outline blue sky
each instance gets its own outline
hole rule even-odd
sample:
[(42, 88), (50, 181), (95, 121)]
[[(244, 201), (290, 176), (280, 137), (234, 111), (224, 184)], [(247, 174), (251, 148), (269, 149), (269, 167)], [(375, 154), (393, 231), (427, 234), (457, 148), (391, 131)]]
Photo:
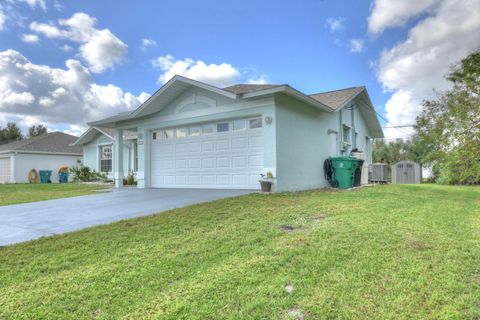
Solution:
[[(366, 85), (376, 109), (387, 118), (391, 125), (411, 124), (418, 113), (421, 99), (433, 96), (430, 89), (446, 87), (442, 76), (450, 66), (478, 46), (480, 29), (480, 0), (423, 0), (398, 2), (394, 0), (354, 1), (250, 1), (235, 2), (219, 1), (85, 1), (28, 0), (0, 0), (0, 70), (8, 79), (0, 83), (0, 127), (7, 121), (15, 121), (24, 127), (36, 123), (47, 123), (51, 129), (78, 133), (85, 129), (85, 122), (134, 108), (156, 90), (175, 72), (220, 86), (238, 82), (287, 83), (307, 94), (360, 85)], [(403, 136), (399, 130), (386, 130), (389, 137)], [(432, 30), (439, 39), (432, 42)], [(452, 18), (452, 9), (458, 14)]]

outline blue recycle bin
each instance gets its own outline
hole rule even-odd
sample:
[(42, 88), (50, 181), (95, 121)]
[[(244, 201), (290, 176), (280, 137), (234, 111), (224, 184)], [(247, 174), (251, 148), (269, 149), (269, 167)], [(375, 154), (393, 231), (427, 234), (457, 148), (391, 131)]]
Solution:
[(40, 170), (39, 172), (40, 178), (40, 182), (43, 183), (51, 183), (51, 179), (52, 171), (50, 170)]

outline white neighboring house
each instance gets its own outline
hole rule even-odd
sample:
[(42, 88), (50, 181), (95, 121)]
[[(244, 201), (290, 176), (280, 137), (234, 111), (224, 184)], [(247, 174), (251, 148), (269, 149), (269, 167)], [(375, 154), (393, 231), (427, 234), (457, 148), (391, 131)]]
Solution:
[(2, 145), (0, 145), (0, 183), (28, 183), (28, 177), (30, 170), (35, 169), (37, 172), (41, 170), (52, 170), (52, 182), (58, 182), (58, 169), (63, 166), (70, 167), (77, 164), (77, 160), (82, 160), (83, 154), (82, 147), (75, 146), (71, 146), (78, 138), (72, 135), (59, 132), (52, 132), (39, 136)]

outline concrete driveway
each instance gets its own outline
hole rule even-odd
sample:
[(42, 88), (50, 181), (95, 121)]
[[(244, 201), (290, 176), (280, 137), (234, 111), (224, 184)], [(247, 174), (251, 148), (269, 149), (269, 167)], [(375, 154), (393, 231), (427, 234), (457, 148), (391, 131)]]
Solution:
[(69, 232), (101, 224), (105, 224), (125, 219), (148, 215), (188, 205), (251, 193), (251, 191), (237, 190), (174, 189), (129, 189), (116, 189), (112, 192), (69, 198), (59, 199), (0, 207), (0, 246), (26, 241), (42, 237)]

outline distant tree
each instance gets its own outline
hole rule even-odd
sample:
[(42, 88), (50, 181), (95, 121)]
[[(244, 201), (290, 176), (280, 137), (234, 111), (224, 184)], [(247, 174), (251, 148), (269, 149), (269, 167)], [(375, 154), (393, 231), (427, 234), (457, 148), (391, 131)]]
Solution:
[(390, 165), (401, 160), (412, 160), (417, 162), (422, 163), (425, 153), (423, 146), (417, 136), (414, 136), (408, 140), (398, 139), (395, 141), (385, 142), (387, 141), (381, 139), (374, 142), (373, 149), (373, 161), (386, 163)]
[(23, 136), (19, 127), (14, 123), (9, 122), (5, 128), (0, 128), (0, 145), (5, 144), (23, 139)]
[(28, 128), (28, 136), (29, 138), (41, 135), (47, 133), (47, 127), (41, 124), (37, 125), (34, 125)]
[(417, 118), (416, 129), (418, 133), (420, 142), (427, 151), (425, 159), (433, 164), (433, 171), (437, 176), (439, 182), (450, 184), (480, 184), (480, 50), (463, 59), (445, 78), (453, 84), (452, 89), (439, 94), (437, 99), (423, 102), (423, 112)]

